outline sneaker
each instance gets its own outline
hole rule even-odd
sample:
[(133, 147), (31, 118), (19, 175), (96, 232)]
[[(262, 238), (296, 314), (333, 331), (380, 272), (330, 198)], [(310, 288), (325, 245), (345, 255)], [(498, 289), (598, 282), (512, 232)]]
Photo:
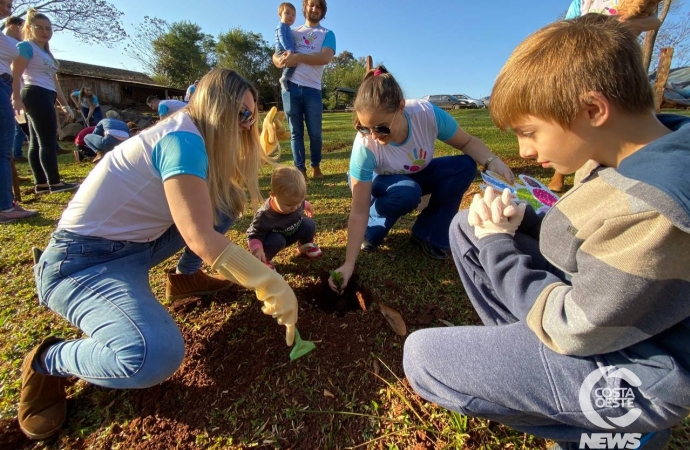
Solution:
[(39, 195), (44, 194), (49, 194), (50, 192), (50, 187), (48, 186), (40, 186), (36, 185), (34, 190), (35, 194)]
[(234, 283), (221, 277), (218, 278), (211, 276), (200, 270), (190, 275), (176, 273), (175, 269), (171, 269), (167, 271), (166, 291), (166, 300), (172, 301), (193, 296), (211, 295), (222, 291), (231, 287)]
[(61, 341), (61, 339), (49, 337), (36, 347), (25, 357), (22, 367), (22, 381), (18, 414), (18, 422), (23, 433), (31, 439), (38, 440), (45, 439), (57, 433), (64, 423), (67, 416), (67, 407), (65, 387), (66, 378), (41, 374), (35, 371), (32, 366), (35, 357), (51, 344)]
[(11, 211), (4, 212), (0, 211), (0, 223), (7, 223), (37, 215), (39, 211), (30, 210), (26, 210), (21, 207), (14, 201), (13, 206)]
[(313, 168), (312, 166), (313, 178), (316, 179), (323, 179), (324, 177), (323, 173), (321, 171), (319, 166), (314, 166)]
[(316, 243), (306, 243), (298, 247), (299, 253), (305, 256), (310, 259), (315, 259), (321, 257), (323, 253)]
[(410, 240), (412, 241), (420, 246), (422, 250), (426, 255), (435, 259), (444, 260), (450, 258), (449, 250), (439, 248), (433, 245), (426, 241), (423, 241), (416, 236), (412, 235)]
[(75, 190), (79, 187), (79, 183), (64, 183), (64, 182), (60, 184), (50, 185), (50, 193), (55, 193), (71, 191)]
[(361, 245), (361, 251), (368, 253), (372, 253), (376, 250), (376, 246), (372, 244), (366, 239), (365, 238)]

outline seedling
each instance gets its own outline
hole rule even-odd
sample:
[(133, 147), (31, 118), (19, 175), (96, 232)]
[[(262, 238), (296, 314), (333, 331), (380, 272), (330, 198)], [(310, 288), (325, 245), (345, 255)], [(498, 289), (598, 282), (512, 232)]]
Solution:
[(329, 272), (337, 288), (338, 295), (342, 294), (343, 288), (342, 289), (343, 281), (342, 273), (333, 270), (329, 271)]

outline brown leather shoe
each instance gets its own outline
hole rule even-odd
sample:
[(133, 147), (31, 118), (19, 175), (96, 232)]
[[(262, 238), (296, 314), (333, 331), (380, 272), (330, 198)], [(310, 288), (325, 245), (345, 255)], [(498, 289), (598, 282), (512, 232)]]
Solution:
[(34, 440), (40, 440), (45, 439), (57, 433), (64, 423), (67, 415), (66, 406), (65, 378), (61, 377), (39, 374), (32, 367), (32, 363), (37, 355), (41, 353), (47, 346), (63, 340), (55, 337), (48, 337), (25, 357), (22, 367), (22, 383), (18, 413), (18, 421), (21, 429), (25, 435)]
[(323, 179), (324, 177), (323, 173), (321, 171), (319, 166), (316, 166), (312, 168), (313, 174), (313, 178), (318, 179)]
[(559, 193), (563, 191), (564, 187), (564, 181), (565, 175), (557, 172), (555, 172), (548, 186), (549, 189), (554, 192)]
[(302, 174), (304, 177), (305, 181), (307, 181), (308, 180), (307, 171), (306, 169), (299, 169)]
[(166, 293), (166, 300), (170, 301), (195, 296), (211, 295), (229, 288), (234, 284), (232, 282), (220, 277), (216, 278), (207, 274), (202, 270), (198, 270), (196, 273), (189, 275), (175, 273), (175, 269), (171, 269), (167, 271)]

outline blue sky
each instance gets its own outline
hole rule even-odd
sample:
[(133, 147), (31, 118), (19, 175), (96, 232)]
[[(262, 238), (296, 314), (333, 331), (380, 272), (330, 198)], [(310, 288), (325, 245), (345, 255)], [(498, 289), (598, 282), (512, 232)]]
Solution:
[[(495, 78), (514, 47), (530, 33), (555, 20), (567, 10), (571, 0), (552, 0), (540, 2), (495, 1), (487, 2), (452, 0), (429, 0), (415, 3), (398, 0), (330, 0), (328, 4), (328, 14), (321, 24), (336, 33), (337, 53), (348, 50), (358, 57), (372, 54), (375, 63), (381, 62), (397, 77), (407, 98), (418, 98), (426, 94), (463, 93), (476, 98), (489, 95)], [(145, 15), (158, 17), (171, 22), (186, 20), (199, 24), (204, 32), (215, 36), (236, 27), (260, 34), (272, 46), (274, 30), (278, 22), (277, 9), (280, 1), (253, 0), (231, 1), (207, 0), (118, 0), (113, 2), (124, 13), (123, 23), (128, 33), (132, 33)], [(67, 32), (54, 34), (51, 46), (57, 58), (140, 71), (139, 64), (124, 54), (124, 43), (118, 48), (108, 49), (96, 44), (91, 46), (79, 43)], [(293, 1), (298, 10), (297, 24), (303, 23), (301, 2)], [(690, 12), (690, 1), (682, 10)]]

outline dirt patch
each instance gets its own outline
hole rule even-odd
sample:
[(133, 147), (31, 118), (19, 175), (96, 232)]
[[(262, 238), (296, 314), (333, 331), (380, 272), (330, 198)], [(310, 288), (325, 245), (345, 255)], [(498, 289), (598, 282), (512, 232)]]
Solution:
[[(361, 310), (357, 294), (364, 296), (368, 307), (372, 302), (371, 293), (359, 285), (356, 276), (342, 297), (334, 296), (327, 284), (328, 273), (321, 273), (317, 281), (295, 290), (300, 306), (298, 327), (302, 337), (316, 343), (316, 350), (293, 362), (289, 360), (289, 350), (284, 341), (284, 328), (262, 313), (254, 294), (240, 288), (210, 298), (193, 298), (175, 302), (171, 308), (184, 336), (187, 347), (183, 365), (169, 380), (157, 386), (142, 390), (113, 390), (101, 388), (79, 381), (72, 389), (68, 405), (69, 417), (65, 429), (48, 444), (48, 448), (97, 449), (121, 448), (135, 449), (206, 448), (214, 444), (221, 448), (272, 448), (311, 449), (358, 444), (374, 432), (371, 419), (346, 413), (354, 410), (365, 411), (384, 384), (373, 374), (374, 370), (395, 383), (395, 377), (381, 366), (377, 357), (398, 376), (402, 377), (402, 345), (405, 337), (395, 336), (378, 310)], [(0, 448), (30, 449), (37, 445), (24, 437), (14, 421), (0, 422)], [(94, 417), (93, 410), (102, 412), (102, 416)]]

